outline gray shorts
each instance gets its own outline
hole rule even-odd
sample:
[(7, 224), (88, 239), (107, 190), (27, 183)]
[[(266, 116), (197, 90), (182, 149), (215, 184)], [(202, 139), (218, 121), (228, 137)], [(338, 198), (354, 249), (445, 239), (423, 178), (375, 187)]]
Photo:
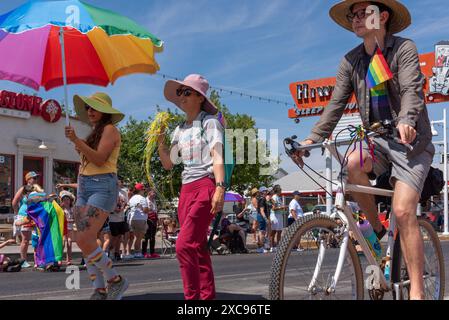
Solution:
[(374, 138), (375, 146), (374, 152), (375, 158), (373, 165), (373, 170), (376, 175), (379, 176), (388, 171), (392, 164), (392, 172), (390, 180), (390, 183), (393, 187), (395, 181), (400, 181), (411, 187), (420, 195), (421, 195), (435, 152), (435, 147), (431, 142), (423, 152), (410, 158), (407, 155), (407, 149), (404, 145), (397, 143), (392, 140), (377, 137), (379, 138)]
[(146, 233), (148, 227), (147, 222), (147, 220), (131, 220), (129, 226), (130, 232), (135, 233)]

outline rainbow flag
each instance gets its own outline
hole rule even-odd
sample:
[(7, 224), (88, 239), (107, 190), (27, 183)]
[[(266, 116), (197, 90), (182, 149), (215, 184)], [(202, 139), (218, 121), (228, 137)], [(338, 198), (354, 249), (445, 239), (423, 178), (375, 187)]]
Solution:
[(366, 79), (366, 83), (369, 90), (393, 78), (393, 75), (379, 47), (377, 47), (376, 51), (371, 61), (367, 74)]
[(63, 244), (64, 222), (65, 217), (62, 208), (58, 205), (56, 201), (50, 201), (42, 196), (41, 201), (40, 202), (38, 197), (30, 195), (27, 212), (29, 217), (34, 221), (38, 229), (39, 237), (38, 244), (36, 250), (36, 265), (43, 266), (57, 262), (62, 261), (63, 255)]

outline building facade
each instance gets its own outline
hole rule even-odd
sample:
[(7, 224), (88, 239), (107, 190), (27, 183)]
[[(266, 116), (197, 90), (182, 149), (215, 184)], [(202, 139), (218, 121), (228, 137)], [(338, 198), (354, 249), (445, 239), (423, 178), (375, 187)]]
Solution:
[[(49, 194), (57, 191), (55, 187), (57, 183), (75, 183), (77, 178), (79, 163), (79, 156), (74, 149), (74, 145), (66, 139), (64, 134), (65, 120), (61, 107), (57, 101), (53, 100), (44, 101), (38, 97), (19, 94), (4, 91), (0, 91), (0, 214), (7, 214), (12, 212), (11, 203), (17, 190), (25, 183), (24, 178), (27, 172), (34, 171), (39, 174), (38, 182)], [(78, 136), (82, 138), (86, 137), (90, 131), (90, 126), (74, 118), (70, 118), (70, 123), (75, 129)]]

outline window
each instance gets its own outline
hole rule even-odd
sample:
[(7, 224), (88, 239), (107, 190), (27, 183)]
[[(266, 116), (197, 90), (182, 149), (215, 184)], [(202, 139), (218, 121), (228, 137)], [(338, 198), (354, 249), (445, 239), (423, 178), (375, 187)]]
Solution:
[(0, 154), (0, 214), (5, 213), (12, 213), (12, 208), (11, 203), (14, 196), (14, 160), (15, 162), (14, 156)]
[(54, 160), (53, 165), (53, 188), (55, 188), (57, 184), (61, 183), (66, 184), (70, 184), (77, 183), (77, 180), (79, 168), (79, 163), (73, 162)]

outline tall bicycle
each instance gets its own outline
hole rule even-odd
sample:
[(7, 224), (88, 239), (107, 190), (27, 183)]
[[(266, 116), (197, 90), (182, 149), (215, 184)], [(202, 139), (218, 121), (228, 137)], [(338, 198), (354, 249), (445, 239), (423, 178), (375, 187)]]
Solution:
[[(317, 214), (301, 218), (288, 228), (279, 245), (272, 265), (269, 292), (270, 300), (363, 300), (367, 288), (370, 300), (383, 300), (385, 293), (391, 293), (394, 300), (408, 299), (410, 284), (406, 264), (400, 247), (400, 234), (397, 229), (395, 215), (391, 212), (389, 225), (387, 246), (382, 257), (377, 257), (357, 225), (351, 206), (346, 201), (344, 192), (348, 191), (382, 196), (393, 197), (393, 191), (357, 185), (347, 184), (347, 173), (344, 163), (345, 159), (336, 147), (349, 144), (355, 140), (336, 142), (327, 140), (323, 143), (305, 146), (301, 146), (294, 138), (286, 138), (284, 143), (288, 155), (292, 156), (297, 150), (307, 151), (320, 148), (329, 150), (333, 157), (339, 160), (344, 159), (342, 167), (341, 178), (335, 199), (336, 213), (332, 216)], [(418, 222), (424, 242), (424, 272), (425, 298), (429, 300), (442, 300), (444, 296), (445, 279), (444, 260), (441, 245), (437, 234), (428, 221), (419, 217)], [(364, 256), (359, 255), (355, 246), (358, 241)], [(385, 134), (385, 130), (380, 133), (370, 132), (371, 137)], [(299, 245), (302, 250), (295, 250)]]

